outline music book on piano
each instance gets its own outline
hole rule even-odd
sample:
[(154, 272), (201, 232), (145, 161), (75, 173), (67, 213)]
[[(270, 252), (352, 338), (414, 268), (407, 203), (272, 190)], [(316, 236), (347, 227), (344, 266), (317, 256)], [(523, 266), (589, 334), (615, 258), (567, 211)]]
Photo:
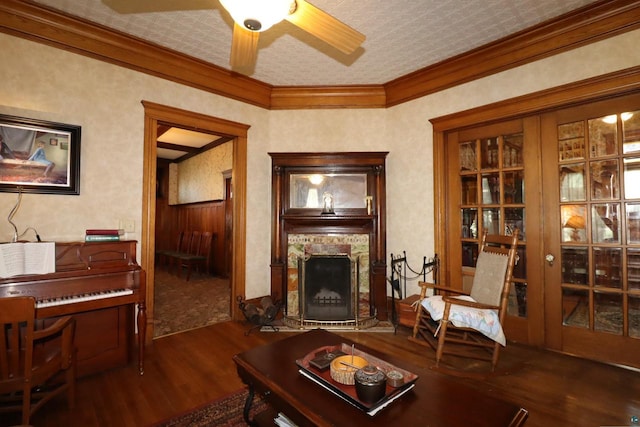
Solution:
[(20, 242), (16, 243), (4, 243), (0, 244), (0, 277), (3, 278), (20, 275), (33, 274), (45, 274), (55, 272), (55, 242)]

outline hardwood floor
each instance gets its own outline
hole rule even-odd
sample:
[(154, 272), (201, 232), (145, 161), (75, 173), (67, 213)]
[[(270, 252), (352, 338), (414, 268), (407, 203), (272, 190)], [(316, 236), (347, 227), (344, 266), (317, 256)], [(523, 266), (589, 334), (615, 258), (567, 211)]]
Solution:
[[(80, 379), (78, 385), (76, 408), (70, 412), (64, 399), (49, 402), (32, 419), (32, 424), (37, 427), (60, 426), (147, 426), (228, 394), (243, 387), (236, 374), (232, 356), (248, 348), (284, 338), (287, 333), (253, 332), (248, 336), (243, 335), (249, 326), (236, 322), (226, 322), (157, 339), (148, 347), (144, 376), (139, 376), (133, 363), (127, 367)], [(451, 376), (455, 380), (519, 405), (530, 411), (526, 426), (554, 427), (559, 426), (615, 426), (630, 425), (631, 415), (640, 416), (640, 372), (625, 369), (513, 344), (509, 344), (502, 352), (497, 372), (492, 376), (466, 378)], [(409, 329), (401, 328), (397, 334), (357, 332), (343, 333), (351, 340), (398, 356), (425, 370), (434, 365), (434, 355), (432, 351), (408, 341)]]

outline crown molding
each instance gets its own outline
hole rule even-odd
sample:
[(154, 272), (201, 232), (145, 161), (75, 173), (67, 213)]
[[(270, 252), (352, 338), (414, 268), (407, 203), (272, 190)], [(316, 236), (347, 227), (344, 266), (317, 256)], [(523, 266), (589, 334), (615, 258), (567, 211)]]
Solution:
[(391, 81), (384, 85), (387, 95), (387, 107), (395, 105), (471, 81), (564, 52), (635, 29), (640, 28), (640, 2), (624, 0), (600, 1), (493, 42)]
[(0, 4), (0, 31), (13, 35), (131, 69), (264, 108), (269, 108), (272, 86), (259, 81), (143, 40), (26, 0), (3, 0)]
[(433, 93), (632, 30), (640, 28), (640, 2), (624, 0), (603, 0), (497, 41), (391, 81), (383, 85), (365, 85), (313, 87), (276, 87), (140, 39), (26, 0), (3, 0), (0, 4), (0, 31), (9, 34), (145, 73), (267, 109), (372, 108), (383, 108), (393, 106)]
[(536, 114), (541, 114), (561, 108), (572, 107), (606, 99), (613, 98), (636, 93), (640, 93), (640, 65), (626, 69), (559, 86), (486, 105), (430, 119), (435, 133), (449, 131), (453, 129), (459, 130), (475, 126), (479, 123), (487, 124), (522, 118)]
[(382, 85), (363, 85), (361, 86), (338, 86), (316, 87), (307, 86), (283, 87), (273, 87), (271, 98), (271, 109), (309, 109), (332, 108), (382, 108), (386, 107), (386, 96), (385, 91)]

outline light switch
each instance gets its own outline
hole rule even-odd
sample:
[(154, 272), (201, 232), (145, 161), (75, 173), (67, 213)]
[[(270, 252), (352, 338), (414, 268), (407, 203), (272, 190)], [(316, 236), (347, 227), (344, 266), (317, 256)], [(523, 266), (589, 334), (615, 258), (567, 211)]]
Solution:
[(119, 228), (124, 230), (127, 233), (131, 233), (135, 232), (135, 220), (131, 219), (121, 219), (119, 222)]

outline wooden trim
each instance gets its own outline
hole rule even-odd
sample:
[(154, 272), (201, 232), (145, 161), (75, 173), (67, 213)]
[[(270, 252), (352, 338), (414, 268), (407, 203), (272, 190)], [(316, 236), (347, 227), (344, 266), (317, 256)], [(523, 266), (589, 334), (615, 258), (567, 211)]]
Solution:
[[(446, 215), (447, 212), (445, 200), (438, 197), (434, 197), (434, 246), (435, 252), (440, 259), (438, 275), (441, 282), (443, 279), (449, 284), (449, 273), (446, 261), (446, 254), (448, 254), (448, 243), (446, 229), (447, 218)], [(443, 195), (448, 187), (447, 182), (447, 174), (446, 155), (445, 150), (446, 144), (444, 132), (434, 132), (433, 141), (433, 180), (434, 196), (440, 191)]]
[(155, 283), (155, 238), (156, 192), (157, 120), (145, 112), (144, 125), (144, 140), (142, 200), (142, 224), (140, 248), (141, 254), (140, 264), (146, 275), (146, 312), (147, 316), (146, 335), (146, 344), (151, 343), (154, 335), (154, 313), (155, 305), (154, 301)]
[(232, 186), (232, 198), (231, 198), (233, 222), (232, 242), (233, 248), (231, 263), (231, 318), (235, 320), (241, 320), (241, 313), (236, 302), (237, 295), (245, 296), (246, 282), (246, 248), (247, 236), (246, 232), (247, 200), (247, 127), (243, 133), (238, 135), (235, 141), (233, 149), (233, 164), (231, 184)]
[(141, 266), (147, 273), (147, 305), (148, 337), (153, 337), (153, 328), (154, 308), (153, 304), (154, 288), (155, 228), (156, 149), (157, 129), (158, 122), (169, 123), (215, 133), (219, 135), (234, 138), (233, 151), (232, 181), (234, 190), (232, 202), (233, 210), (233, 243), (230, 310), (233, 319), (239, 320), (239, 310), (235, 303), (236, 295), (244, 295), (246, 283), (246, 186), (247, 164), (247, 137), (249, 126), (244, 124), (230, 121), (146, 101), (142, 101), (145, 112), (145, 130), (143, 172), (143, 195), (142, 253)]
[(433, 126), (434, 132), (443, 132), (454, 129), (461, 129), (465, 127), (523, 117), (556, 109), (592, 102), (593, 100), (619, 96), (640, 90), (640, 66), (627, 69), (529, 94), (476, 108), (439, 117), (430, 120)]
[(414, 99), (538, 60), (635, 29), (640, 28), (640, 2), (631, 2), (627, 0), (599, 1), (598, 2), (496, 41), (394, 80), (385, 84), (387, 95), (387, 108)]
[(9, 34), (138, 71), (267, 109), (382, 108), (393, 106), (470, 81), (512, 68), (632, 30), (640, 28), (640, 3), (626, 0), (603, 0), (510, 36), (381, 85), (306, 87), (276, 87), (143, 40), (26, 0), (5, 0), (0, 3), (0, 31)]
[(272, 89), (271, 102), (271, 109), (278, 110), (336, 108), (384, 108), (386, 105), (386, 98), (385, 91), (382, 85), (367, 85), (365, 86), (303, 87), (275, 87)]
[(27, 1), (13, 0), (3, 0), (0, 4), (0, 31), (16, 36), (131, 69), (199, 89), (269, 109), (272, 86), (211, 64), (135, 37), (47, 7)]
[(534, 238), (526, 237), (527, 303), (527, 318), (511, 316), (509, 323), (506, 327), (512, 331), (512, 339), (517, 340), (519, 339), (537, 347), (543, 347), (545, 343), (544, 313), (544, 278), (540, 275), (543, 270), (545, 243), (543, 232), (546, 224), (544, 220), (544, 204), (542, 198), (542, 188), (544, 188), (541, 154), (542, 146), (539, 142), (540, 134), (540, 115), (527, 117), (522, 120), (524, 137), (523, 148), (523, 156), (530, 161), (535, 158), (535, 168), (528, 164), (525, 169), (525, 179), (528, 184), (525, 188), (525, 230), (527, 230), (527, 236), (538, 236)]

